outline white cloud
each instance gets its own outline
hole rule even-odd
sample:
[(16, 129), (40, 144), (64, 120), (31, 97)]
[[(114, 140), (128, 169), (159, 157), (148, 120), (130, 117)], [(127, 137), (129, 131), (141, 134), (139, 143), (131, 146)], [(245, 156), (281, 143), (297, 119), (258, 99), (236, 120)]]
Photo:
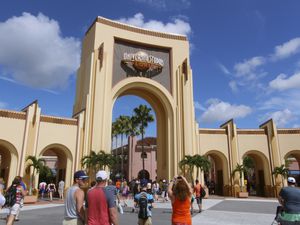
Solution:
[(288, 109), (285, 109), (281, 111), (276, 111), (271, 113), (267, 113), (265, 117), (267, 119), (268, 119), (272, 118), (274, 121), (276, 125), (276, 126), (281, 128), (283, 127), (292, 121), (296, 119), (295, 118), (292, 112)]
[(75, 72), (79, 65), (80, 55), (80, 42), (74, 38), (70, 37), (62, 37), (58, 22), (40, 13), (36, 16), (24, 12), (20, 17), (12, 17), (6, 21), (0, 23), (0, 63), (4, 69), (4, 73), (9, 74), (12, 78), (18, 82), (31, 87), (51, 89), (56, 88), (62, 88), (66, 86), (71, 74)]
[(231, 74), (229, 70), (222, 64), (221, 63), (217, 63), (218, 67), (220, 68), (223, 73), (228, 75)]
[(202, 114), (200, 118), (200, 122), (208, 123), (212, 122), (225, 121), (232, 118), (243, 118), (250, 114), (252, 110), (249, 106), (243, 105), (236, 105), (221, 101), (217, 99), (212, 99), (208, 101), (209, 106), (206, 111)]
[(229, 86), (233, 92), (238, 92), (239, 88), (238, 90), (238, 85), (236, 81), (233, 80), (229, 82)]
[(194, 104), (194, 106), (196, 110), (204, 111), (207, 109), (205, 107), (201, 105), (198, 101), (195, 101)]
[(286, 58), (290, 56), (298, 53), (299, 51), (300, 53), (300, 37), (292, 39), (291, 40), (281, 45), (276, 46), (275, 48), (275, 52), (271, 57), (275, 60)]
[(235, 64), (234, 67), (235, 72), (238, 77), (244, 76), (248, 76), (248, 79), (251, 80), (254, 72), (257, 67), (262, 65), (265, 64), (266, 61), (264, 57), (258, 56), (257, 56), (245, 61), (244, 62)]
[(148, 22), (144, 21), (144, 16), (142, 13), (138, 13), (133, 16), (134, 17), (128, 18), (122, 18), (117, 21), (121, 21), (120, 22), (139, 27), (146, 29), (162, 32), (177, 34), (186, 35), (188, 36), (191, 32), (191, 27), (189, 23), (181, 19), (177, 18), (172, 19), (172, 22), (171, 22), (164, 24), (163, 22), (156, 20), (149, 20)]
[(191, 3), (191, 1), (189, 0), (135, 0), (135, 1), (140, 3), (144, 3), (152, 7), (165, 10), (185, 9), (190, 7)]
[(300, 88), (300, 72), (288, 77), (286, 76), (288, 75), (282, 74), (278, 75), (276, 78), (269, 83), (270, 88), (276, 90), (282, 91), (290, 89), (295, 89)]
[(0, 101), (0, 109), (3, 109), (7, 107), (7, 103), (3, 102)]

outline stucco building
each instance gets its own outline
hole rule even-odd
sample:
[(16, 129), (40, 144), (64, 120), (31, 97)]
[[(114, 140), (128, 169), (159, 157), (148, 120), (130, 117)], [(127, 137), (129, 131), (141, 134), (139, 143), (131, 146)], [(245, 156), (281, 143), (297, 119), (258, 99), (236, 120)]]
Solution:
[[(255, 162), (255, 172), (256, 185), (259, 189), (259, 195), (268, 196), (274, 196), (281, 185), (281, 179), (273, 177), (272, 173), (274, 168), (284, 163), (285, 159), (292, 156), (300, 164), (300, 129), (277, 129), (274, 121), (270, 120), (261, 125), (256, 129), (237, 129), (236, 125), (233, 120), (228, 121), (216, 129), (209, 129), (199, 128), (195, 120), (193, 93), (193, 76), (189, 61), (189, 42), (185, 36), (152, 31), (130, 26), (100, 17), (98, 17), (87, 31), (83, 40), (82, 48), (81, 63), (77, 73), (77, 86), (72, 118), (64, 118), (42, 115), (37, 100), (20, 111), (0, 110), (0, 137), (1, 175), (10, 183), (15, 175), (23, 175), (27, 181), (28, 177), (24, 169), (26, 165), (25, 159), (29, 155), (40, 157), (44, 155), (56, 155), (58, 159), (58, 176), (65, 178), (66, 186), (71, 185), (73, 172), (81, 167), (81, 158), (89, 154), (92, 149), (96, 151), (104, 150), (111, 152), (111, 135), (112, 109), (117, 98), (126, 95), (136, 95), (146, 100), (152, 107), (155, 112), (157, 120), (157, 166), (156, 170), (158, 179), (163, 178), (171, 178), (176, 174), (180, 173), (178, 162), (186, 155), (200, 154), (209, 156), (214, 162), (213, 174), (218, 192), (224, 195), (236, 195), (239, 188), (239, 178), (230, 176), (237, 163), (241, 163), (245, 155), (253, 158)], [(202, 173), (201, 180), (205, 179)]]

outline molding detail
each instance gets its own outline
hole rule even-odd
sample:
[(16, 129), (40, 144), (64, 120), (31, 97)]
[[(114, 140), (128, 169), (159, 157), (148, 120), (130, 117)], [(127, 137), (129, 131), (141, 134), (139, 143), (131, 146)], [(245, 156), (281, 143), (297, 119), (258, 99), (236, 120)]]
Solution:
[(57, 117), (45, 116), (41, 116), (41, 117), (40, 121), (43, 122), (53, 123), (60, 124), (69, 125), (73, 125), (77, 126), (78, 122), (77, 119), (69, 119)]
[(199, 130), (199, 134), (227, 134), (225, 129), (199, 129), (198, 132)]
[(96, 22), (100, 23), (117, 28), (129, 31), (147, 35), (164, 38), (178, 40), (187, 41), (187, 37), (183, 35), (179, 35), (166, 33), (160, 32), (144, 29), (129, 25), (125, 24), (115, 21), (111, 20), (101, 17), (97, 17), (92, 24), (88, 29), (85, 34), (86, 35), (94, 25)]
[(4, 110), (0, 110), (0, 117), (10, 118), (13, 119), (17, 119), (26, 120), (26, 112), (20, 112), (12, 111)]
[(239, 130), (238, 128), (237, 133), (237, 134), (246, 135), (265, 135), (265, 131), (264, 129), (250, 130)]
[(300, 129), (283, 129), (285, 130), (278, 129), (277, 132), (277, 134), (300, 134)]

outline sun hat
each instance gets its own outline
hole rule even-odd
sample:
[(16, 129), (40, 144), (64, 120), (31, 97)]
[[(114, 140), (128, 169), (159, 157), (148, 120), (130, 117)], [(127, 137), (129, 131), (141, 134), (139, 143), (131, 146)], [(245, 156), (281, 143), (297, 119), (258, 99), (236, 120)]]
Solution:
[(109, 177), (108, 176), (107, 172), (103, 170), (99, 170), (96, 175), (96, 180), (98, 181), (105, 180)]

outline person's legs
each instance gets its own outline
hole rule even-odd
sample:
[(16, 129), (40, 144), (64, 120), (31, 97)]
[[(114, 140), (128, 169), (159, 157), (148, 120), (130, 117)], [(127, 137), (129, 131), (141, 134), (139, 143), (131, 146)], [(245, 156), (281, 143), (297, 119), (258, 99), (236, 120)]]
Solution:
[(50, 201), (54, 200), (52, 199), (53, 195), (53, 193), (54, 192), (50, 191)]
[(202, 210), (202, 198), (201, 197), (197, 197), (196, 200), (197, 200), (197, 204), (199, 209), (199, 214)]
[(10, 214), (9, 216), (8, 214), (7, 221), (6, 225), (13, 225), (14, 224), (15, 216), (15, 215)]
[(152, 225), (152, 221), (151, 217), (148, 217), (146, 221), (145, 219), (144, 225)]

